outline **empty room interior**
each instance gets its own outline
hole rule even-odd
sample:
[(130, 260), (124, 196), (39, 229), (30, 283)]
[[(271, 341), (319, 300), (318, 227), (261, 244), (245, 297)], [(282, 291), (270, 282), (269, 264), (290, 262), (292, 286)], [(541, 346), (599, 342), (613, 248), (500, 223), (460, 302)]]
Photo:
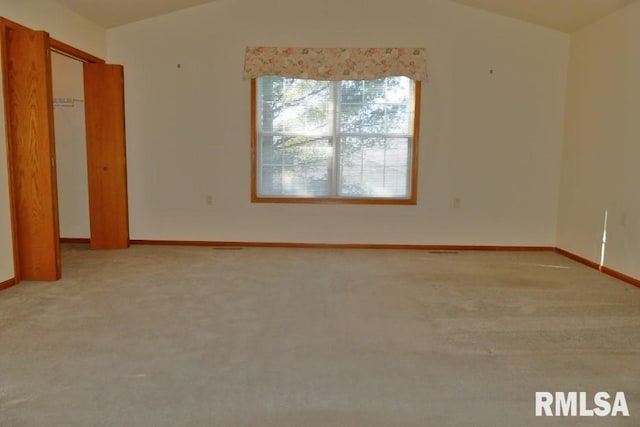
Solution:
[(324, 0), (166, 0), (0, 0), (2, 100), (0, 109), (0, 197), (0, 427), (57, 426), (640, 426), (640, 107), (640, 2), (629, 0)]

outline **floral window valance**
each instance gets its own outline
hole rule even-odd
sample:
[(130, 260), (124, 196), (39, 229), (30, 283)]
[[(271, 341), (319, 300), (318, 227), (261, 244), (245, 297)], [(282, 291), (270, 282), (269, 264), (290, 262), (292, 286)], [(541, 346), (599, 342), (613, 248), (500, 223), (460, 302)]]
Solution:
[(247, 47), (245, 57), (244, 79), (250, 79), (270, 75), (275, 75), (293, 78), (321, 80), (354, 80), (377, 79), (392, 76), (405, 76), (415, 80), (425, 80), (427, 76), (425, 49), (421, 48), (289, 48), (267, 47)]

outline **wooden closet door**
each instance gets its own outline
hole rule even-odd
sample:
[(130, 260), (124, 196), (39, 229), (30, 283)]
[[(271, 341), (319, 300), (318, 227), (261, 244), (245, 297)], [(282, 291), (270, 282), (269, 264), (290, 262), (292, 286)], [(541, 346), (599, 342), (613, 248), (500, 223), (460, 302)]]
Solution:
[(15, 213), (19, 267), (19, 277), (24, 280), (58, 280), (61, 274), (57, 189), (55, 163), (51, 68), (49, 44), (49, 36), (46, 32), (13, 29), (6, 32), (6, 55), (8, 114), (9, 127), (8, 132), (10, 163), (12, 178), (12, 194)]
[(128, 203), (127, 188), (124, 104), (124, 82), (123, 67), (119, 65), (99, 64), (84, 64), (84, 76), (87, 158), (88, 169), (91, 242), (91, 249), (122, 249), (129, 247)]

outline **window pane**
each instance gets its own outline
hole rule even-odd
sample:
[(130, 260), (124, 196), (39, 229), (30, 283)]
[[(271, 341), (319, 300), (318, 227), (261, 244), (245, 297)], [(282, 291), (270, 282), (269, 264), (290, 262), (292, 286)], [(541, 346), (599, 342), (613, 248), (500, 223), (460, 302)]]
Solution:
[(356, 137), (343, 137), (341, 141), (340, 183), (339, 188), (341, 197), (409, 197), (410, 191), (408, 182), (410, 142), (408, 138), (378, 138)]
[(308, 135), (326, 135), (330, 133), (332, 116), (331, 83), (324, 81), (304, 80), (273, 76), (259, 79), (260, 84), (261, 124), (263, 132), (300, 133)]
[(339, 111), (340, 129), (341, 133), (354, 133), (397, 134), (408, 135), (412, 133), (411, 124), (411, 80), (405, 77), (390, 77), (384, 79), (364, 81), (342, 81), (340, 88), (341, 95)]
[(293, 196), (302, 197), (325, 196), (329, 195), (329, 167), (332, 156), (332, 147), (329, 139), (298, 136), (269, 136), (260, 138), (261, 162), (260, 177), (261, 189), (260, 193), (264, 196)]

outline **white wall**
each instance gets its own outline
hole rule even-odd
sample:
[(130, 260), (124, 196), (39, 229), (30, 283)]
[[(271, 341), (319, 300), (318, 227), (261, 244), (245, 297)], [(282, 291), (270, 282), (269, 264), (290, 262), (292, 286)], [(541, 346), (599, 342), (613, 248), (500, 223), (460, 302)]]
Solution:
[[(6, 142), (5, 144), (6, 135), (5, 131), (6, 129), (4, 117), (4, 100), (0, 95), (0, 282), (14, 278), (13, 251), (12, 241), (11, 214), (9, 200), (9, 191), (7, 161)], [(0, 78), (2, 78), (2, 67), (0, 67)]]
[[(105, 31), (96, 25), (63, 7), (51, 0), (0, 0), (0, 15), (34, 29), (48, 31), (54, 38), (95, 55), (104, 57), (106, 50)], [(10, 279), (14, 277), (12, 242), (10, 222), (10, 214), (7, 169), (6, 154), (6, 139), (4, 115), (4, 103), (0, 97), (0, 282)]]
[(640, 142), (640, 3), (634, 3), (572, 35), (565, 138), (558, 237), (558, 245), (562, 248), (599, 263), (605, 212), (608, 212), (607, 240), (604, 265), (640, 279), (640, 200), (638, 186), (640, 182)]
[(84, 103), (83, 67), (81, 62), (53, 52), (52, 59), (53, 93), (54, 101), (61, 98), (75, 100), (71, 102), (54, 102), (54, 115), (57, 167), (58, 201), (60, 229), (60, 236), (66, 238), (90, 238), (88, 187), (86, 148), (86, 133)]
[(35, 30), (47, 31), (51, 37), (102, 58), (106, 56), (106, 49), (105, 30), (92, 22), (59, 4), (54, 0), (0, 0), (0, 16), (14, 21)]
[[(155, 239), (362, 243), (520, 245), (555, 245), (569, 39), (565, 34), (441, 0), (353, 1), (331, 0), (310, 4), (296, 0), (219, 0), (209, 4), (109, 30), (107, 34), (108, 61), (125, 65), (128, 162), (131, 233), (132, 239)], [(292, 205), (250, 204), (250, 84), (242, 79), (244, 47), (250, 45), (349, 47), (388, 46), (426, 46), (430, 76), (423, 89), (420, 153), (419, 202), (417, 206)], [(460, 197), (463, 207), (453, 210), (453, 197)], [(213, 195), (213, 206), (205, 206), (206, 195)]]

